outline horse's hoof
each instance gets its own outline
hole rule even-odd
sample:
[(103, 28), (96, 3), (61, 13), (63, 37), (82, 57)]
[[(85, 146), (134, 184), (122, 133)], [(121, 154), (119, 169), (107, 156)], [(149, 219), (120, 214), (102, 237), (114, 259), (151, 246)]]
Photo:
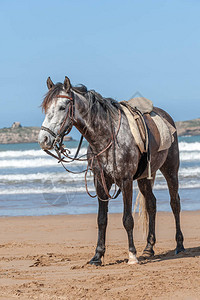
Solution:
[(95, 254), (95, 255), (89, 262), (90, 265), (101, 266), (102, 265), (101, 256), (99, 254)]
[(182, 247), (178, 248), (175, 249), (175, 255), (179, 254), (181, 252), (185, 252), (185, 249), (183, 245)]
[(154, 250), (152, 249), (146, 249), (143, 251), (142, 258), (146, 259), (150, 258), (154, 256)]
[(138, 264), (138, 259), (137, 261), (136, 255), (131, 252), (129, 252), (129, 257), (128, 264), (133, 265), (134, 264)]
[(97, 260), (91, 259), (89, 262), (90, 265), (101, 266), (102, 265), (102, 261), (101, 260)]

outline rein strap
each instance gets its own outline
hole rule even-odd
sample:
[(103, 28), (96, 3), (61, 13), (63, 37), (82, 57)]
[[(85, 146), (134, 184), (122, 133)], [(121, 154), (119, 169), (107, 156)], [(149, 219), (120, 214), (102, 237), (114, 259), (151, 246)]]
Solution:
[[(56, 134), (51, 130), (45, 126), (41, 126), (41, 129), (46, 131), (50, 133), (55, 139), (54, 144), (54, 148), (57, 153), (57, 156), (48, 150), (44, 150), (47, 154), (58, 160), (58, 163), (61, 163), (64, 168), (67, 172), (73, 173), (75, 174), (85, 172), (85, 183), (86, 191), (89, 196), (93, 198), (97, 196), (100, 200), (104, 201), (108, 201), (111, 199), (116, 199), (120, 192), (120, 188), (117, 193), (116, 191), (117, 186), (115, 176), (114, 177), (115, 189), (112, 197), (109, 193), (106, 183), (106, 181), (103, 169), (99, 160), (99, 156), (109, 149), (110, 147), (115, 146), (116, 138), (118, 134), (120, 128), (121, 122), (121, 111), (122, 110), (118, 109), (119, 118), (118, 119), (118, 126), (115, 134), (111, 133), (111, 140), (104, 149), (97, 154), (93, 154), (93, 157), (89, 159), (85, 159), (77, 158), (82, 144), (83, 139), (83, 135), (81, 135), (80, 141), (76, 152), (73, 158), (66, 153), (68, 149), (64, 149), (63, 144), (62, 144), (64, 136), (68, 134), (71, 130), (73, 126), (74, 118), (74, 108), (73, 106), (74, 102), (74, 98), (66, 95), (57, 95), (56, 98), (65, 98), (70, 100), (70, 105), (67, 114), (58, 131), (58, 134)], [(87, 176), (88, 170), (93, 168), (94, 159), (96, 159), (100, 170), (100, 175), (103, 188), (108, 199), (102, 199), (97, 195), (94, 196), (89, 193), (87, 186)], [(74, 172), (69, 170), (65, 167), (63, 163), (69, 163), (75, 160), (80, 161), (84, 161), (88, 160), (88, 164), (87, 169), (81, 172)], [(66, 130), (64, 126), (69, 116), (72, 121), (67, 130)], [(70, 159), (70, 161), (66, 161), (64, 157)], [(65, 155), (62, 159), (61, 154)], [(68, 153), (70, 153), (69, 149)], [(114, 159), (113, 162), (114, 165)], [(73, 92), (72, 95), (73, 97)]]

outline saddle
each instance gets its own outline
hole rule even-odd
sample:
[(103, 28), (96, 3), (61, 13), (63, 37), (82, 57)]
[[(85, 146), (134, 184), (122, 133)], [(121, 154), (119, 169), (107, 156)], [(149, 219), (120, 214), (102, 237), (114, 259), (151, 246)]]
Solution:
[(128, 120), (129, 126), (132, 134), (142, 154), (147, 153), (148, 171), (148, 178), (151, 179), (151, 172), (150, 165), (151, 157), (150, 140), (152, 137), (157, 146), (157, 151), (169, 149), (174, 140), (173, 134), (176, 132), (176, 128), (174, 127), (165, 119), (155, 111), (152, 101), (143, 97), (137, 97), (126, 101), (119, 102)]
[(150, 132), (154, 137), (158, 146), (158, 151), (169, 149), (174, 140), (173, 134), (176, 132), (176, 128), (172, 126), (169, 122), (156, 112), (154, 111), (154, 107), (152, 101), (146, 98), (142, 97), (137, 97), (128, 101), (124, 101), (120, 102), (123, 110), (128, 120), (129, 125), (132, 133), (141, 152), (147, 152), (148, 134), (146, 133)]

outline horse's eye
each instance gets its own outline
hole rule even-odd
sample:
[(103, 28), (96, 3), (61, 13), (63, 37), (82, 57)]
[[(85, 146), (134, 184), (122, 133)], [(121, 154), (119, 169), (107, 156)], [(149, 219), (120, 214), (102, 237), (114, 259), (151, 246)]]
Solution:
[(62, 106), (58, 109), (62, 111), (63, 110), (65, 110), (65, 108), (66, 107)]

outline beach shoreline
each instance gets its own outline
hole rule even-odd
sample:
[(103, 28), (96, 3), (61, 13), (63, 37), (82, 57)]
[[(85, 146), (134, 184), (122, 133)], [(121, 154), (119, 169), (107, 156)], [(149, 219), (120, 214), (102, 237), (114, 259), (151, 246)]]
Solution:
[[(156, 220), (156, 234), (157, 240), (155, 248), (155, 257), (147, 261), (142, 261), (137, 265), (131, 266), (127, 265), (128, 251), (127, 236), (122, 224), (122, 214), (109, 214), (105, 257), (103, 267), (91, 266), (87, 264), (94, 254), (97, 237), (97, 214), (39, 216), (9, 217), (0, 217), (0, 224), (0, 299), (99, 299), (100, 294), (102, 299), (199, 299), (200, 293), (200, 210), (197, 211), (182, 211), (181, 216), (181, 221), (186, 251), (176, 256), (174, 252), (175, 246), (175, 226), (172, 212), (158, 212)], [(143, 231), (138, 221), (138, 213), (135, 217), (134, 239), (138, 257), (140, 257), (146, 244)]]

